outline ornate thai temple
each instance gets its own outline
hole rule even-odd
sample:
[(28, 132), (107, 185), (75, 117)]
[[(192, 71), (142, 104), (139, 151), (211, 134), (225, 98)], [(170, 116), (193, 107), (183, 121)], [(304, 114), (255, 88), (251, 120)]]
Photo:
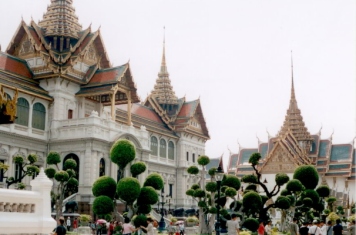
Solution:
[(244, 148), (240, 146), (238, 153), (234, 153), (230, 152), (228, 167), (228, 173), (241, 177), (246, 174), (251, 174), (253, 169), (248, 162), (252, 153), (259, 152), (262, 157), (258, 169), (261, 173), (264, 181), (270, 190), (274, 187), (275, 183), (274, 178), (275, 174), (280, 172), (287, 173), (292, 178), (293, 172), (298, 166), (306, 164), (312, 164), (316, 167), (320, 177), (320, 184), (327, 184), (331, 190), (331, 195), (337, 198), (337, 205), (341, 205), (345, 208), (349, 208), (356, 200), (356, 180), (356, 153), (353, 139), (350, 143), (340, 144), (333, 144), (332, 139), (332, 135), (327, 139), (321, 139), (321, 130), (315, 134), (310, 134), (303, 120), (300, 109), (298, 107), (294, 89), (293, 70), (292, 72), (291, 96), (288, 110), (283, 125), (275, 137), (268, 134), (268, 142), (263, 142), (258, 139), (258, 145), (254, 148)]
[[(170, 196), (170, 208), (184, 207), (189, 208), (195, 203), (186, 196), (185, 192), (195, 180), (185, 172), (188, 166), (197, 165), (197, 157), (205, 153), (205, 143), (210, 138), (199, 99), (191, 101), (177, 97), (171, 85), (166, 63), (165, 47), (164, 43), (161, 65), (153, 90), (143, 103), (137, 95), (137, 87), (132, 75), (129, 63), (112, 67), (99, 29), (94, 32), (90, 27), (83, 29), (72, 5), (72, 0), (51, 0), (43, 19), (37, 23), (32, 20), (29, 24), (21, 21), (6, 51), (0, 51), (0, 70), (1, 104), (17, 100), (16, 108), (17, 112), (12, 124), (0, 125), (0, 161), (11, 166), (5, 176), (20, 177), (21, 172), (13, 162), (13, 157), (18, 155), (27, 156), (32, 153), (37, 154), (40, 159), (37, 165), (45, 167), (46, 155), (51, 151), (59, 152), (63, 162), (69, 158), (76, 160), (79, 183), (78, 192), (73, 196), (79, 204), (79, 213), (88, 213), (93, 199), (91, 188), (94, 181), (103, 174), (117, 178), (119, 168), (109, 160), (109, 151), (115, 141), (122, 138), (131, 140), (135, 144), (137, 152), (136, 160), (146, 162), (148, 170), (138, 179), (142, 181), (150, 172), (158, 172), (163, 176), (165, 184), (164, 194)], [(0, 187), (4, 186), (4, 173), (0, 171)], [(24, 182), (29, 184), (30, 176)]]

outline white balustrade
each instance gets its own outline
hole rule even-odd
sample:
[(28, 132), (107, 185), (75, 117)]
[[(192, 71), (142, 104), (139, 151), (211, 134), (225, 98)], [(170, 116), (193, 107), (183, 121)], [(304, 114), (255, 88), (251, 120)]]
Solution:
[(50, 193), (53, 183), (45, 174), (43, 168), (41, 168), (39, 175), (33, 180), (30, 183), (32, 187), (32, 191), (26, 191), (10, 189), (0, 189), (0, 235), (4, 234), (8, 235), (13, 234), (50, 234), (56, 226), (56, 221), (51, 216), (51, 202)]

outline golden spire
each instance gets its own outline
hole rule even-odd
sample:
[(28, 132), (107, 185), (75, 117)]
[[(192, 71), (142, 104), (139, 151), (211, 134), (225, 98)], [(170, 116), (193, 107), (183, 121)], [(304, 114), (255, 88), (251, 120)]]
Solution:
[(313, 139), (307, 129), (303, 120), (300, 109), (298, 107), (296, 98), (295, 93), (294, 85), (293, 68), (293, 61), (291, 57), (291, 96), (288, 110), (282, 127), (278, 134), (280, 136), (284, 135), (288, 130), (290, 130), (298, 141), (309, 141), (313, 140)]
[(154, 87), (154, 89), (151, 94), (155, 97), (159, 104), (164, 105), (174, 105), (178, 104), (178, 99), (176, 96), (170, 81), (169, 75), (166, 64), (165, 49), (165, 26), (164, 28), (163, 49), (161, 66), (160, 71), (158, 74), (158, 78), (156, 79), (156, 83)]
[(45, 31), (45, 36), (58, 36), (69, 37), (73, 38), (78, 39), (78, 32), (82, 31), (82, 26), (78, 23), (78, 18), (75, 14), (75, 10), (73, 6), (72, 7), (73, 0), (51, 0), (51, 4), (47, 8), (47, 12), (44, 14), (43, 19), (39, 22), (39, 26)]

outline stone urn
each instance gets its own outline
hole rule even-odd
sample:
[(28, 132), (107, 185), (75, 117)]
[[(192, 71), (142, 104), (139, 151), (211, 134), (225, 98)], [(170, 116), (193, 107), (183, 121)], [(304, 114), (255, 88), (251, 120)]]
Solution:
[(92, 234), (91, 229), (89, 226), (81, 226), (77, 228), (77, 234), (80, 235), (90, 235)]

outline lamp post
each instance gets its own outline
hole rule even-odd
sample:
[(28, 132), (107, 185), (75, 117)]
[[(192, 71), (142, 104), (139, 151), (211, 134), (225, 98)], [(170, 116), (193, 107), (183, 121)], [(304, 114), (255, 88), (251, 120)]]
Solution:
[(161, 203), (161, 212), (160, 210), (161, 214), (160, 212), (161, 216), (161, 220), (159, 222), (159, 231), (161, 231), (165, 230), (164, 212), (164, 203), (165, 205), (164, 199), (164, 195), (162, 192), (161, 197), (161, 202), (159, 203), (157, 204), (159, 205)]
[(220, 235), (220, 207), (219, 203), (220, 199), (220, 190), (222, 178), (224, 173), (220, 165), (215, 173), (215, 174), (217, 185), (218, 196), (217, 205), (217, 221), (215, 227), (216, 235)]
[(168, 208), (169, 206), (168, 210), (168, 214), (170, 214), (170, 207), (171, 203), (170, 205), (171, 196), (169, 195), (166, 196), (168, 199), (165, 201), (168, 202)]

